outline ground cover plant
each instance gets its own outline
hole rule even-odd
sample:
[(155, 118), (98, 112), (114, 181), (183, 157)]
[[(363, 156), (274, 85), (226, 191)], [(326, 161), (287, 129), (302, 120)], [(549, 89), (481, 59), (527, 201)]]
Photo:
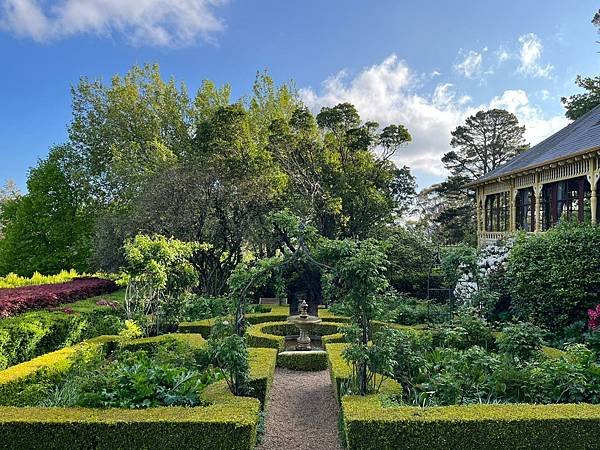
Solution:
[(114, 281), (90, 277), (77, 279), (64, 283), (36, 286), (30, 286), (0, 290), (0, 318), (6, 318), (25, 311), (58, 306), (62, 304), (103, 294), (110, 293), (118, 289)]

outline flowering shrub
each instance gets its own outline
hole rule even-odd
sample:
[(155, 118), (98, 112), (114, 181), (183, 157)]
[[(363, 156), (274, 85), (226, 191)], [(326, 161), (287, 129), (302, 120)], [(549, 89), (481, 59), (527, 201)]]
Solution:
[(599, 327), (600, 323), (600, 303), (593, 308), (588, 309), (588, 327), (592, 330), (594, 331)]
[(5, 318), (28, 310), (55, 307), (61, 304), (112, 292), (118, 289), (114, 281), (96, 278), (79, 278), (65, 283), (5, 289), (0, 289), (0, 318)]

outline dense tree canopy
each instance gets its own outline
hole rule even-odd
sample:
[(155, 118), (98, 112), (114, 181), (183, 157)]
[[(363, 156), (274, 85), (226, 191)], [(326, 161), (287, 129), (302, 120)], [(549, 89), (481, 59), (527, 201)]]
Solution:
[[(245, 255), (273, 256), (277, 250), (268, 217), (287, 208), (314, 224), (319, 233), (330, 238), (366, 238), (395, 222), (408, 208), (415, 194), (415, 180), (407, 166), (396, 166), (391, 157), (411, 140), (410, 132), (401, 124), (384, 125), (362, 120), (353, 104), (345, 103), (323, 108), (316, 116), (306, 108), (291, 84), (276, 85), (267, 73), (259, 73), (250, 95), (234, 102), (231, 98), (231, 88), (204, 81), (195, 96), (190, 96), (186, 87), (172, 79), (164, 81), (156, 64), (133, 68), (124, 76), (115, 76), (108, 84), (84, 78), (72, 89), (73, 115), (67, 144), (56, 149), (30, 173), (27, 195), (6, 201), (1, 213), (6, 235), (2, 242), (2, 272), (56, 271), (70, 265), (81, 270), (117, 270), (124, 264), (122, 243), (140, 233), (157, 233), (178, 239), (210, 244), (198, 247), (190, 260), (202, 277), (198, 290), (214, 296), (226, 290), (228, 276)], [(27, 253), (27, 261), (16, 256)]]
[(90, 223), (80, 205), (80, 196), (67, 176), (64, 163), (70, 152), (69, 147), (56, 147), (51, 150), (48, 157), (40, 162), (37, 167), (31, 170), (27, 183), (27, 195), (16, 197), (7, 201), (2, 209), (2, 222), (4, 226), (4, 237), (0, 242), (0, 272), (5, 273), (13, 271), (21, 275), (30, 275), (35, 271), (46, 273), (56, 273), (68, 266), (80, 271), (87, 268), (90, 228)]

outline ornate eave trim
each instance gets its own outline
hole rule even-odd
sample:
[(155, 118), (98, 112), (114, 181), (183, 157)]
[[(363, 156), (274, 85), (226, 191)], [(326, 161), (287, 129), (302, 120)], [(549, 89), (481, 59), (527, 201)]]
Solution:
[[(548, 161), (538, 165), (531, 166), (479, 182), (475, 181), (466, 185), (466, 187), (473, 188), (485, 187), (487, 185), (503, 182), (512, 183), (515, 179), (515, 187), (523, 188), (535, 185), (535, 174), (540, 174), (540, 182), (547, 183), (572, 178), (583, 175), (589, 172), (589, 159), (596, 157), (600, 154), (600, 145), (592, 148), (560, 158)], [(577, 166), (576, 162), (587, 161), (587, 169), (582, 172), (580, 167), (578, 170), (560, 169), (560, 168)], [(554, 171), (558, 174), (554, 176), (547, 175), (544, 177), (543, 173), (548, 173), (554, 169), (559, 169)], [(600, 168), (600, 163), (595, 166)], [(523, 179), (521, 183), (517, 180)], [(532, 177), (528, 177), (528, 175), (533, 175)], [(585, 162), (582, 166), (586, 166)], [(528, 180), (531, 178), (533, 181)]]

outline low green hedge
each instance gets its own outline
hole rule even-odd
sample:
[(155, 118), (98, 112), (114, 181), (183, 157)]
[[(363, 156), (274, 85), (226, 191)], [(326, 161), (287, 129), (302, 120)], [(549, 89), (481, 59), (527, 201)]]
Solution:
[(322, 351), (295, 351), (291, 352), (282, 352), (277, 355), (277, 366), (280, 367), (292, 370), (307, 371), (318, 371), (327, 369), (328, 365), (326, 352)]
[(75, 344), (82, 341), (99, 335), (119, 332), (123, 315), (123, 308), (115, 310), (108, 306), (96, 305), (95, 302), (101, 299), (106, 299), (112, 301), (118, 301), (122, 300), (123, 292), (110, 294), (69, 304), (61, 305), (61, 310), (53, 311), (35, 311), (0, 320), (0, 370), (52, 351)]
[(371, 450), (398, 449), (447, 449), (458, 448), (467, 450), (484, 448), (503, 449), (538, 449), (542, 448), (565, 449), (585, 449), (598, 448), (598, 428), (600, 424), (600, 405), (583, 404), (530, 405), (520, 404), (453, 406), (424, 408), (410, 407), (385, 407), (379, 394), (365, 397), (346, 396), (342, 399), (343, 431), (349, 449)]
[(136, 449), (198, 449), (249, 450), (254, 448), (260, 405), (257, 399), (229, 395), (226, 386), (217, 402), (209, 406), (192, 408), (171, 407), (135, 410), (129, 409), (34, 408), (0, 407), (0, 447), (8, 449)]
[(26, 404), (36, 404), (44, 393), (40, 391), (40, 383), (51, 383), (70, 369), (72, 361), (71, 357), (78, 351), (86, 347), (95, 346), (102, 346), (118, 338), (115, 336), (101, 336), (70, 347), (64, 348), (35, 358), (31, 360), (11, 367), (0, 372), (0, 405), (16, 406)]
[(263, 409), (266, 405), (275, 373), (277, 357), (277, 350), (266, 348), (249, 348), (250, 381), (252, 390), (251, 395), (260, 400)]
[[(208, 386), (202, 396), (212, 404), (208, 406), (191, 408), (169, 407), (137, 410), (125, 409), (36, 408), (0, 407), (0, 448), (54, 449), (73, 448), (118, 449), (133, 448), (156, 449), (206, 448), (215, 449), (254, 449), (261, 405), (266, 402), (275, 371), (276, 351), (271, 349), (251, 348), (249, 352), (250, 375), (254, 398), (232, 396), (223, 380)], [(146, 349), (170, 339), (182, 340), (198, 347), (206, 345), (204, 339), (197, 335), (170, 334), (152, 338), (124, 341), (116, 336), (104, 336), (45, 355), (28, 362), (0, 372), (0, 397), (9, 392), (10, 385), (26, 389), (27, 383), (36, 377), (64, 372), (70, 367), (71, 357), (75, 352), (87, 345), (119, 344), (126, 346)], [(19, 391), (12, 389), (13, 395)]]
[[(299, 332), (296, 326), (286, 321), (280, 322), (273, 322), (263, 323), (249, 327), (246, 333), (247, 342), (250, 347), (257, 347), (274, 348), (281, 352), (285, 350), (285, 335), (297, 335)], [(321, 322), (313, 326), (311, 334), (324, 337), (323, 336), (338, 334), (340, 329), (345, 326), (343, 324), (326, 322)]]
[[(246, 314), (246, 320), (251, 325), (255, 325), (267, 322), (285, 322), (289, 316), (289, 306), (272, 306), (270, 312), (264, 313), (256, 313)], [(208, 338), (217, 319), (224, 320), (231, 320), (231, 318), (214, 318), (191, 322), (181, 322), (178, 327), (178, 332), (183, 333), (200, 333), (203, 337)], [(348, 318), (334, 315), (328, 309), (319, 309), (319, 316), (322, 320), (327, 322), (344, 323), (348, 323)]]

